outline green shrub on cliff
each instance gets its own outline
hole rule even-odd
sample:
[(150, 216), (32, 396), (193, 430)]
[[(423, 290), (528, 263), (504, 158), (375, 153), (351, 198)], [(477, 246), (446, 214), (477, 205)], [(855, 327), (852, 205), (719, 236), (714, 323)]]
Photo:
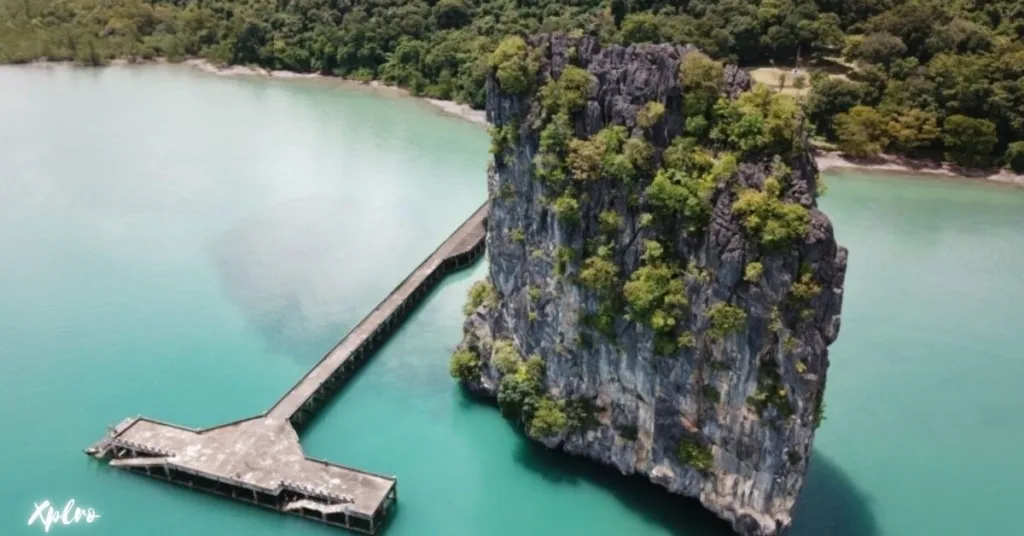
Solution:
[(763, 265), (759, 262), (751, 262), (746, 265), (744, 273), (744, 280), (750, 283), (755, 283), (760, 280), (763, 273)]
[(538, 397), (535, 411), (527, 423), (529, 435), (540, 438), (558, 435), (573, 430), (587, 430), (598, 424), (595, 408), (592, 401), (582, 398), (558, 400), (546, 394)]
[(534, 437), (547, 437), (559, 434), (565, 432), (569, 427), (569, 421), (566, 415), (564, 404), (560, 401), (556, 401), (546, 396), (540, 398), (532, 418), (529, 423), (529, 434)]
[(463, 383), (470, 383), (479, 379), (481, 370), (481, 363), (478, 355), (470, 349), (460, 349), (455, 351), (450, 360), (449, 366), (452, 377)]
[(564, 276), (569, 266), (569, 262), (575, 259), (575, 253), (571, 248), (564, 246), (558, 246), (555, 250), (555, 262), (554, 271), (556, 276)]
[(520, 36), (511, 36), (504, 39), (490, 56), (490, 66), (495, 72), (495, 76), (502, 89), (513, 94), (523, 94), (529, 90), (533, 82), (538, 67), (529, 56), (529, 51), (526, 43)]
[(464, 314), (468, 316), (478, 309), (482, 304), (492, 308), (497, 302), (497, 296), (492, 284), (488, 281), (482, 280), (472, 284), (468, 292), (467, 300), (463, 308)]
[(518, 364), (514, 373), (505, 375), (501, 380), (497, 396), (497, 401), (503, 415), (509, 418), (522, 418), (528, 422), (533, 416), (543, 394), (543, 386), (544, 362), (537, 356), (532, 356), (531, 358)]
[(687, 55), (680, 64), (678, 73), (680, 85), (684, 88), (683, 97), (683, 111), (686, 118), (685, 130), (692, 136), (703, 137), (707, 132), (709, 124), (709, 115), (723, 88), (724, 83), (723, 68), (722, 64), (713, 60), (701, 53), (695, 52)]
[(500, 374), (504, 376), (515, 373), (523, 362), (522, 357), (516, 349), (512, 341), (507, 339), (499, 339), (494, 342), (492, 350), (491, 361), (492, 365), (497, 369)]
[(618, 213), (613, 210), (600, 212), (598, 219), (599, 225), (603, 233), (614, 236), (619, 230), (622, 224), (622, 218)]
[(646, 129), (651, 128), (661, 120), (665, 112), (665, 108), (664, 103), (653, 101), (648, 103), (637, 111), (636, 122), (638, 127)]
[(742, 329), (746, 321), (747, 313), (742, 309), (738, 307), (724, 302), (720, 302), (713, 305), (708, 309), (707, 314), (709, 321), (709, 326), (707, 331), (713, 340), (722, 340), (728, 335)]
[(585, 287), (595, 291), (601, 296), (607, 298), (611, 296), (617, 291), (619, 267), (613, 262), (611, 248), (602, 245), (596, 255), (586, 258), (579, 274), (579, 281)]
[(577, 180), (592, 181), (604, 178), (614, 179), (625, 182), (635, 179), (640, 172), (648, 167), (654, 151), (645, 140), (637, 137), (629, 137), (628, 132), (623, 126), (615, 125), (603, 129), (587, 140), (575, 139), (570, 141), (567, 162), (568, 167)]
[(688, 331), (683, 331), (677, 339), (676, 344), (679, 348), (684, 349), (688, 349), (693, 348), (696, 344), (695, 338), (692, 332)]
[(724, 69), (721, 63), (713, 60), (701, 52), (693, 52), (686, 55), (680, 63), (678, 73), (679, 83), (687, 92), (698, 95), (710, 104), (714, 102), (723, 89), (724, 79)]
[(793, 414), (793, 409), (788, 397), (788, 392), (783, 383), (778, 371), (777, 364), (773, 361), (761, 363), (758, 372), (758, 380), (756, 392), (746, 400), (758, 413), (763, 418), (767, 409), (774, 408), (783, 419), (789, 419)]
[(567, 164), (575, 179), (583, 181), (592, 181), (600, 179), (602, 175), (602, 163), (607, 149), (601, 137), (595, 135), (589, 140), (574, 139), (569, 142), (569, 150), (567, 160)]
[(650, 144), (644, 139), (634, 135), (625, 141), (621, 154), (615, 156), (611, 164), (612, 170), (608, 173), (613, 177), (618, 178), (623, 181), (636, 179), (650, 171), (654, 151)]
[(538, 388), (536, 388), (524, 378), (517, 374), (505, 376), (501, 381), (497, 395), (497, 402), (503, 416), (510, 419), (516, 419), (525, 414), (532, 414), (533, 406)]
[(798, 280), (793, 283), (790, 289), (790, 296), (795, 300), (801, 303), (809, 302), (819, 294), (821, 290), (821, 286), (814, 278), (813, 274), (808, 270), (802, 269)]
[(553, 201), (551, 207), (560, 221), (570, 224), (580, 222), (580, 210), (579, 203), (571, 194), (567, 193), (559, 197)]
[(689, 305), (684, 281), (680, 269), (670, 265), (661, 259), (662, 247), (655, 241), (644, 241), (645, 251), (643, 265), (633, 272), (623, 288), (623, 293), (632, 317), (651, 326), (656, 332), (667, 333), (673, 331)]
[(548, 184), (554, 186), (561, 184), (565, 179), (567, 174), (566, 157), (568, 153), (570, 141), (573, 140), (573, 132), (571, 123), (566, 113), (559, 113), (550, 119), (541, 132), (539, 150), (534, 160), (535, 172), (537, 177)]
[(680, 217), (685, 230), (690, 233), (703, 230), (711, 213), (711, 199), (717, 184), (715, 176), (709, 173), (697, 176), (691, 175), (679, 170), (662, 169), (658, 171), (653, 180), (645, 192), (648, 202), (663, 215)]
[(735, 100), (723, 98), (718, 100), (713, 109), (713, 126), (710, 133), (712, 139), (744, 154), (760, 153), (789, 155), (800, 144), (796, 143), (803, 139), (800, 131), (802, 123), (799, 106), (791, 96), (774, 92), (765, 86), (758, 84), (752, 90), (744, 92)]
[(681, 218), (683, 227), (687, 233), (703, 232), (710, 217), (712, 208), (712, 199), (718, 185), (734, 174), (737, 168), (736, 157), (730, 153), (725, 153), (715, 156), (708, 149), (698, 146), (694, 138), (676, 137), (664, 154), (664, 167), (657, 173), (645, 192), (647, 200), (661, 216), (672, 216)]
[(558, 246), (555, 251), (555, 262), (553, 270), (555, 274), (560, 276), (565, 274), (568, 268), (569, 263), (573, 262), (575, 258), (575, 253), (571, 248), (564, 246)]
[(710, 446), (702, 444), (696, 440), (692, 439), (682, 439), (678, 447), (677, 453), (681, 462), (692, 467), (698, 471), (704, 473), (710, 472), (713, 468), (714, 460)]
[(604, 148), (600, 166), (603, 176), (624, 181), (630, 180), (635, 172), (634, 162), (630, 161), (624, 153), (626, 142), (629, 138), (628, 132), (625, 127), (617, 125), (604, 128), (596, 134), (595, 138), (599, 139)]
[(490, 152), (494, 155), (496, 159), (504, 163), (505, 161), (505, 152), (513, 147), (518, 141), (518, 131), (517, 127), (513, 122), (499, 127), (495, 126), (488, 127), (491, 138), (491, 143)]
[(564, 401), (564, 409), (567, 419), (569, 429), (576, 430), (587, 430), (599, 425), (598, 410), (594, 401), (589, 399), (578, 397)]
[(772, 249), (784, 247), (805, 236), (809, 230), (810, 218), (808, 210), (800, 204), (781, 200), (781, 185), (778, 178), (772, 176), (765, 180), (764, 189), (745, 188), (740, 191), (733, 205), (733, 211), (742, 218), (742, 223), (746, 231), (757, 239), (759, 243), (767, 248)]
[(663, 153), (663, 168), (671, 170), (679, 170), (691, 175), (701, 175), (711, 170), (715, 163), (715, 155), (707, 148), (701, 146), (696, 138), (687, 136), (676, 136)]
[(593, 81), (591, 76), (586, 70), (574, 65), (568, 65), (562, 72), (557, 80), (549, 80), (540, 90), (540, 99), (543, 109), (551, 116), (561, 113), (570, 114), (577, 111), (583, 107), (591, 89)]

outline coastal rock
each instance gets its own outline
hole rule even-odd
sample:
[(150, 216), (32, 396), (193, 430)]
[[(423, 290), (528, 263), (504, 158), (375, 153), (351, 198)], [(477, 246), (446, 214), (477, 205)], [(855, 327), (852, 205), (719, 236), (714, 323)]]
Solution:
[[(625, 474), (642, 474), (671, 492), (694, 498), (746, 536), (782, 534), (791, 524), (791, 512), (802, 485), (821, 411), (829, 359), (827, 347), (838, 335), (847, 252), (836, 243), (830, 221), (816, 206), (818, 171), (800, 133), (782, 165), (769, 151), (743, 153), (707, 195), (708, 217), (698, 230), (684, 231), (685, 218), (651, 225), (649, 185), (655, 172), (639, 173), (638, 184), (628, 187), (608, 179), (585, 181), (567, 179), (579, 204), (578, 220), (567, 222), (551, 207), (559, 188), (538, 176), (542, 126), (550, 119), (537, 90), (574, 66), (585, 69), (591, 79), (583, 105), (570, 111), (571, 126), (577, 139), (589, 139), (610, 125), (619, 125), (654, 149), (650, 160), (660, 164), (667, 148), (687, 129), (686, 94), (679, 65), (696, 48), (670, 45), (600, 46), (594, 37), (575, 38), (558, 34), (533, 38), (527, 42), (536, 75), (528, 92), (506, 92), (493, 74), (487, 85), (487, 118), (497, 129), (508, 128), (507, 144), (498, 148), (487, 179), (491, 200), (487, 239), (490, 264), (486, 287), (471, 305), (459, 350), (480, 361), (461, 378), (469, 389), (497, 399), (507, 415), (523, 424), (528, 434), (548, 446), (604, 463)], [(675, 281), (682, 281), (686, 309), (667, 330), (622, 304), (622, 288), (645, 264), (650, 239), (661, 242)], [(749, 232), (753, 223), (737, 212), (736, 202), (742, 191), (759, 192), (772, 180), (782, 183), (778, 201), (806, 216), (803, 234), (783, 248), (766, 248)], [(615, 295), (595, 291), (585, 272), (599, 244), (616, 269)], [(540, 395), (506, 412), (529, 374), (508, 364), (509, 347), (519, 359), (539, 363)], [(721, 96), (732, 100), (752, 87), (749, 75), (737, 67), (722, 68)], [(651, 101), (664, 105), (664, 112), (652, 127), (639, 124), (638, 113)], [(610, 211), (620, 219), (610, 232), (601, 222)], [(728, 330), (721, 327), (722, 308), (735, 314)], [(596, 326), (593, 320), (614, 310), (611, 325)]]

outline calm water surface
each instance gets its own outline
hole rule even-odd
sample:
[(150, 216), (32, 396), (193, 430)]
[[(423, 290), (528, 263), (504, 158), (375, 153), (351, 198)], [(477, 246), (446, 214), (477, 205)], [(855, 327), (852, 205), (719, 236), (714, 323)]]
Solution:
[[(338, 533), (301, 520), (203, 495), (100, 466), (80, 453), (111, 424), (136, 413), (200, 428), (264, 411), (484, 199), (487, 140), (482, 129), (441, 115), (414, 101), (337, 88), (331, 83), (219, 78), (169, 66), (88, 70), (0, 68), (0, 448), (0, 534), (41, 534), (42, 527), (26, 525), (34, 502), (75, 500), (103, 515), (92, 526), (54, 527), (51, 534), (108, 535), (325, 535)], [(1024, 191), (957, 182), (843, 174), (830, 176), (825, 204), (851, 257), (842, 335), (834, 347), (826, 412), (793, 533), (798, 536), (1007, 535), (1016, 533), (1013, 515), (1023, 495), (1024, 386), (1024, 276)], [(645, 482), (539, 449), (522, 438), (491, 407), (470, 403), (447, 377), (447, 355), (459, 339), (463, 297), (470, 282), (485, 275), (483, 263), (448, 280), (307, 431), (303, 442), (308, 454), (399, 477), (401, 503), (387, 536), (663, 535), (726, 536), (729, 529), (689, 503), (669, 496)]]

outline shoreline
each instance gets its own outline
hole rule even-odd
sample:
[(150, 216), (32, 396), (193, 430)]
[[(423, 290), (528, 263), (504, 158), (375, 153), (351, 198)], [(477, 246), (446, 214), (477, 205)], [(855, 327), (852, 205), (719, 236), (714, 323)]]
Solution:
[[(851, 170), (925, 176), (935, 176), (975, 181), (980, 181), (1024, 187), (1024, 174), (1018, 174), (1003, 168), (995, 170), (966, 169), (947, 162), (938, 162), (885, 154), (869, 159), (853, 158), (836, 151), (817, 149), (812, 147), (811, 152), (820, 171), (837, 170)], [(396, 96), (411, 98), (426, 104), (435, 110), (482, 127), (489, 127), (485, 112), (454, 101), (415, 96), (409, 90), (374, 80), (369, 82), (321, 74), (266, 69), (261, 67), (236, 65), (218, 66), (204, 59), (192, 58), (176, 63), (202, 72), (219, 76), (233, 76), (287, 79), (317, 79), (350, 86), (365, 88)], [(110, 66), (125, 66), (151, 64), (176, 64), (161, 58), (149, 60), (132, 61), (121, 59), (110, 61)], [(26, 65), (32, 66), (76, 66), (69, 62), (34, 61)]]
[[(299, 73), (290, 71), (270, 70), (259, 67), (233, 65), (220, 67), (206, 60), (200, 59), (189, 59), (180, 63), (203, 72), (219, 76), (249, 76), (286, 79), (312, 79), (323, 80), (342, 84), (359, 86), (421, 101), (448, 115), (460, 118), (480, 126), (489, 127), (485, 112), (481, 110), (475, 110), (467, 105), (448, 100), (430, 98), (413, 95), (409, 90), (375, 80), (369, 82), (315, 73)], [(121, 64), (131, 64), (122, 60)]]
[(972, 181), (981, 181), (1020, 187), (1024, 187), (1024, 174), (1018, 174), (1006, 169), (990, 170), (962, 168), (951, 163), (916, 159), (894, 155), (884, 154), (868, 159), (860, 159), (847, 156), (837, 151), (829, 151), (812, 148), (811, 153), (814, 157), (820, 171), (835, 170), (852, 170), (883, 173), (894, 173), (917, 176), (944, 177)]

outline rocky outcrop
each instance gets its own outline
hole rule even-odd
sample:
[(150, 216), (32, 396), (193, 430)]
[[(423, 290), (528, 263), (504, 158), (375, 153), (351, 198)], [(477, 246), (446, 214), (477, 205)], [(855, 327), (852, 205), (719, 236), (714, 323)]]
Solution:
[[(829, 219), (816, 207), (818, 171), (807, 149), (798, 112), (764, 91), (745, 99), (752, 82), (743, 70), (706, 61), (680, 67), (696, 49), (672, 45), (600, 46), (594, 38), (556, 35), (532, 38), (523, 51), (513, 43), (496, 53), (487, 98), (487, 117), (495, 127), (495, 157), (489, 173), (490, 210), (487, 239), (490, 262), (488, 282), (474, 288), (454, 373), (471, 390), (497, 397), (503, 412), (548, 446), (594, 459), (627, 474), (641, 473), (674, 493), (695, 498), (744, 535), (776, 535), (790, 526), (792, 509), (803, 482), (816, 428), (821, 419), (829, 346), (838, 333), (847, 250), (837, 246)], [(558, 114), (567, 119), (573, 138), (594, 143), (556, 141)], [(526, 73), (526, 86), (514, 82), (515, 73)], [(708, 90), (719, 102), (701, 103)], [(583, 101), (572, 102), (574, 87)]]

